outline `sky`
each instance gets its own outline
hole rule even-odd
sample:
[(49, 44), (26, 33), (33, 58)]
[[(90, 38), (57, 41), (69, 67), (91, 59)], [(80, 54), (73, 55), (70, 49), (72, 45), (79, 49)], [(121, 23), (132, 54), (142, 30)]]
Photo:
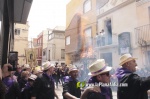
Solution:
[(70, 0), (33, 0), (33, 1), (29, 14), (28, 18), (29, 26), (30, 26), (29, 29), (29, 41), (31, 38), (38, 37), (36, 36), (42, 32), (42, 30), (48, 29), (46, 28), (50, 28), (52, 29), (56, 27), (57, 26), (66, 26), (66, 4), (68, 4)]

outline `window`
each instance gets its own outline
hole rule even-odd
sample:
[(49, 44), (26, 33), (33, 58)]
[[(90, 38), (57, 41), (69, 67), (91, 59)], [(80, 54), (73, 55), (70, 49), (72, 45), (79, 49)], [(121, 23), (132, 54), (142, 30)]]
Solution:
[(91, 39), (91, 28), (89, 28), (85, 30), (85, 37), (90, 37)]
[(52, 37), (52, 35), (49, 35), (48, 39), (50, 40)]
[(70, 43), (70, 36), (66, 37), (66, 45), (69, 45)]
[(20, 29), (15, 29), (15, 35), (20, 35)]
[(43, 54), (44, 57), (46, 55), (46, 51), (44, 49)]
[(54, 38), (54, 33), (52, 33), (48, 36), (48, 40), (52, 40), (50, 39)]
[(92, 40), (91, 36), (92, 30), (93, 29), (89, 28), (85, 30), (85, 39), (86, 41), (85, 42), (86, 46), (92, 45)]
[(61, 59), (65, 59), (65, 49), (61, 49)]
[(86, 0), (88, 1), (85, 1), (83, 8), (84, 13), (85, 13), (91, 10), (91, 0)]
[(58, 38), (64, 38), (64, 35), (60, 33), (55, 33), (55, 37)]

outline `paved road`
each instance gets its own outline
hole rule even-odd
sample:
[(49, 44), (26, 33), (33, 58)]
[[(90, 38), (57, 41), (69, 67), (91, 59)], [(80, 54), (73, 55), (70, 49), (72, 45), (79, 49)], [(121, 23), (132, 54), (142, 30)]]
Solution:
[[(57, 94), (58, 94), (59, 98), (59, 99), (63, 99), (62, 94), (62, 85), (59, 85), (59, 87), (55, 89)], [(117, 99), (117, 93), (115, 92), (113, 92), (113, 99)]]

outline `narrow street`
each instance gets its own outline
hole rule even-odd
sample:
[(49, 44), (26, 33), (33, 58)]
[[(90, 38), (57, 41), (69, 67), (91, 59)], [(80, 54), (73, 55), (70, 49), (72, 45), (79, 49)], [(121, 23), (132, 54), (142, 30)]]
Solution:
[[(59, 99), (63, 99), (62, 94), (62, 89), (63, 91), (62, 86), (62, 85), (59, 84), (59, 87), (55, 89), (57, 94), (58, 94), (59, 98)], [(115, 92), (113, 92), (113, 99), (117, 99), (117, 93)], [(55, 99), (56, 99), (56, 98), (55, 97)]]
[[(59, 84), (57, 89), (57, 87), (55, 87), (55, 90), (57, 94), (59, 97), (59, 99), (63, 99), (62, 94), (62, 89), (63, 91), (62, 86), (63, 85)], [(56, 99), (56, 98), (55, 97), (55, 99)]]

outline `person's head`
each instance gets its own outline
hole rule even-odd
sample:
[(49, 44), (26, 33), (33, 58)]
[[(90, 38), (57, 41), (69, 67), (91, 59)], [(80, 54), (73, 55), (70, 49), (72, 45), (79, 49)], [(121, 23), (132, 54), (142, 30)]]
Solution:
[(23, 71), (29, 71), (31, 74), (31, 66), (30, 68), (29, 64), (25, 64), (23, 68)]
[(36, 66), (33, 72), (33, 74), (37, 75), (38, 76), (42, 74), (43, 72), (41, 68), (41, 66), (37, 66), (37, 68)]
[(17, 69), (16, 70), (17, 72), (21, 72), (22, 68), (21, 65), (17, 65)]
[(76, 79), (78, 76), (78, 70), (76, 66), (71, 64), (70, 63), (69, 68), (68, 74), (74, 79)]
[(54, 64), (51, 64), (48, 60), (43, 66), (43, 71), (49, 74), (50, 75), (52, 75), (54, 72), (54, 68), (55, 68)]
[(105, 83), (109, 83), (110, 81), (110, 76), (109, 72), (112, 68), (113, 67), (106, 66), (105, 61), (104, 59), (99, 59), (97, 60), (90, 65), (89, 68), (90, 73), (87, 75), (89, 75), (96, 79), (96, 81)]
[(137, 67), (136, 59), (138, 58), (134, 58), (129, 54), (125, 54), (121, 56), (120, 59), (120, 64), (118, 65), (120, 65), (124, 68), (126, 68), (132, 72), (135, 72), (136, 70), (136, 65)]
[(21, 78), (25, 80), (29, 80), (28, 79), (30, 75), (29, 71), (22, 71), (21, 74)]
[(33, 87), (33, 84), (35, 80), (37, 77), (36, 75), (31, 74), (29, 78), (28, 77), (28, 81), (31, 87), (32, 85)]

